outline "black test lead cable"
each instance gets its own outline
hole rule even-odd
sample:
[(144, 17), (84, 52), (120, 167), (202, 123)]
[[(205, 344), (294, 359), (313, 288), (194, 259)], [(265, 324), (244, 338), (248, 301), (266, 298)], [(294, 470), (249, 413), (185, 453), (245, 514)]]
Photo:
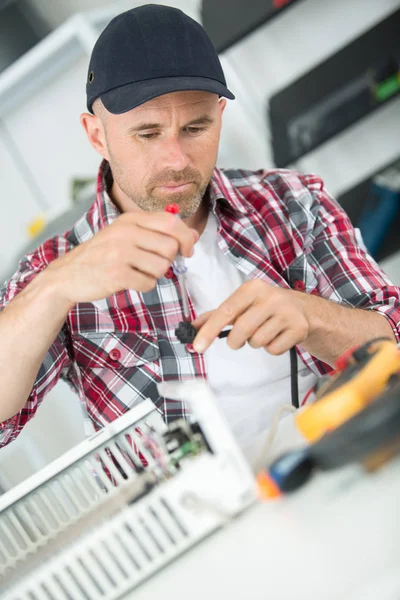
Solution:
[(298, 368), (296, 347), (295, 346), (290, 349), (290, 367), (291, 389), (291, 398), (292, 404), (297, 410), (299, 407), (299, 403), (298, 380)]

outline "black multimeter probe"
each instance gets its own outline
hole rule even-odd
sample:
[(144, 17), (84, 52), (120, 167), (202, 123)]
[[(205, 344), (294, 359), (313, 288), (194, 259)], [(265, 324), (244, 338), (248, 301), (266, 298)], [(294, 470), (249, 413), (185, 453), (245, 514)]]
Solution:
[[(178, 328), (174, 331), (179, 341), (184, 344), (193, 343), (197, 333), (197, 331), (193, 325), (188, 321), (181, 321), (178, 326)], [(228, 336), (230, 332), (230, 328), (229, 330), (225, 330), (221, 332), (218, 336), (218, 338), (224, 338)]]

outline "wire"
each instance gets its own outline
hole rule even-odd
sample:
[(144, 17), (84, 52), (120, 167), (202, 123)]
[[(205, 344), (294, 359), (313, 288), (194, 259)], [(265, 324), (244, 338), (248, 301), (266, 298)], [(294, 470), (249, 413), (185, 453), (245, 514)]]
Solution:
[(313, 393), (315, 389), (315, 385), (313, 385), (306, 393), (301, 403), (301, 406), (304, 406), (306, 403), (311, 394)]
[(290, 349), (290, 368), (291, 390), (291, 405), (285, 404), (278, 408), (274, 415), (271, 427), (269, 428), (266, 440), (258, 458), (254, 466), (254, 471), (256, 474), (265, 468), (272, 444), (276, 436), (277, 431), (280, 419), (285, 412), (292, 413), (296, 411), (299, 407), (298, 375), (297, 356), (296, 348), (295, 346)]
[(274, 415), (271, 427), (269, 428), (267, 436), (263, 447), (261, 451), (258, 459), (255, 463), (253, 470), (257, 474), (265, 468), (268, 462), (268, 456), (270, 452), (273, 442), (276, 436), (280, 420), (282, 416), (285, 412), (292, 413), (296, 411), (296, 408), (292, 405), (286, 404), (279, 407), (276, 411)]
[(299, 408), (299, 403), (298, 380), (298, 374), (297, 355), (296, 348), (295, 346), (290, 349), (290, 362), (291, 384), (291, 394), (292, 406), (295, 408)]

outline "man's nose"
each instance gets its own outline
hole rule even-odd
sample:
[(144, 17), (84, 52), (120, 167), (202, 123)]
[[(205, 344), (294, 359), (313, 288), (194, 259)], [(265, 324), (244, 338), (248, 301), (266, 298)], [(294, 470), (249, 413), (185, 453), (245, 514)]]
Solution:
[(183, 141), (176, 137), (171, 135), (164, 143), (164, 156), (165, 166), (172, 168), (177, 171), (182, 171), (189, 163), (189, 159), (185, 151)]

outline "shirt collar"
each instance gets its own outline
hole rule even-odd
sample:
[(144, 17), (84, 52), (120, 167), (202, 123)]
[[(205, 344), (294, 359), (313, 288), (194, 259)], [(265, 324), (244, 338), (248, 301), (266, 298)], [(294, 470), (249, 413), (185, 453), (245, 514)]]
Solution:
[(108, 161), (103, 160), (100, 166), (97, 179), (97, 190), (96, 199), (92, 207), (91, 212), (92, 221), (91, 225), (94, 233), (113, 223), (121, 213), (121, 212), (111, 199), (109, 192), (111, 186), (112, 180), (111, 170)]
[(251, 204), (241, 192), (239, 188), (241, 186), (234, 186), (231, 179), (226, 176), (222, 169), (215, 168), (213, 175), (210, 181), (209, 189), (210, 193), (210, 201), (213, 212), (217, 212), (218, 208), (229, 206), (234, 212), (244, 215), (254, 212), (254, 208)]
[[(209, 186), (209, 191), (210, 205), (214, 213), (229, 206), (233, 211), (242, 215), (249, 214), (255, 210), (238, 188), (234, 186), (230, 178), (227, 177), (221, 169), (215, 168)], [(113, 223), (121, 213), (119, 209), (114, 203), (109, 195), (112, 179), (111, 170), (108, 161), (103, 160), (100, 166), (97, 181), (97, 192), (96, 199), (90, 211), (90, 215), (91, 227), (94, 233)]]

